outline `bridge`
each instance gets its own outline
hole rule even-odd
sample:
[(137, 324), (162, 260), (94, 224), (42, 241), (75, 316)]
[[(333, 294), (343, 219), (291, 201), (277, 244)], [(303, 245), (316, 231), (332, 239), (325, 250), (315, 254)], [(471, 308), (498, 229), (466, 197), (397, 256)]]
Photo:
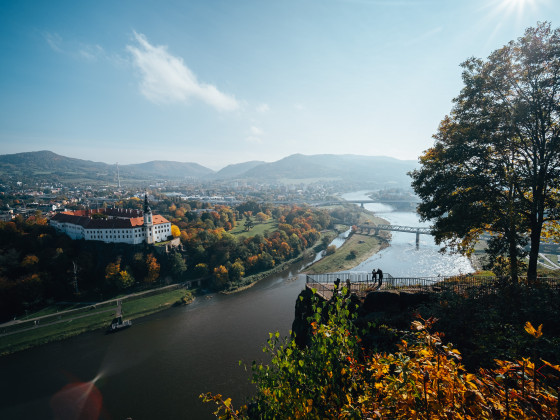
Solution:
[(363, 208), (365, 204), (371, 204), (375, 203), (380, 204), (389, 204), (387, 205), (396, 204), (419, 204), (421, 200), (415, 199), (406, 200), (402, 200), (394, 199), (396, 200), (384, 199), (378, 199), (374, 200), (370, 199), (369, 200), (365, 199), (359, 200), (349, 200), (335, 201), (313, 202), (309, 203), (310, 205), (317, 206), (321, 206), (338, 205), (347, 203), (354, 204), (359, 204)]
[(367, 229), (369, 234), (374, 229), (377, 236), (380, 230), (388, 231), (392, 231), (412, 233), (416, 233), (416, 246), (419, 247), (419, 235), (421, 234), (432, 235), (431, 229), (424, 227), (398, 226), (400, 225), (383, 225), (357, 225), (357, 227), (363, 231)]

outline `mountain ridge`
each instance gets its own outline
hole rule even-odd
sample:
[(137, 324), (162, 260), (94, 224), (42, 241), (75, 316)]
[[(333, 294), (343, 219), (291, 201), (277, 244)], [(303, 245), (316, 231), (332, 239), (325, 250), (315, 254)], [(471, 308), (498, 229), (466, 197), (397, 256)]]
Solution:
[[(344, 182), (353, 181), (369, 182), (375, 184), (410, 185), (410, 179), (406, 173), (419, 166), (416, 161), (398, 159), (385, 156), (367, 156), (351, 154), (319, 154), (313, 155), (293, 154), (273, 162), (251, 161), (228, 165), (217, 172), (194, 162), (183, 162), (156, 160), (137, 164), (118, 165), (120, 180), (124, 182), (138, 182), (159, 179), (176, 180), (197, 179), (203, 181), (222, 181), (226, 180), (265, 181), (273, 183), (289, 180), (293, 183), (298, 181), (325, 179)], [(47, 150), (0, 155), (0, 179), (19, 177), (42, 178), (49, 176), (58, 181), (62, 180), (115, 182), (117, 178), (117, 165), (63, 156)]]

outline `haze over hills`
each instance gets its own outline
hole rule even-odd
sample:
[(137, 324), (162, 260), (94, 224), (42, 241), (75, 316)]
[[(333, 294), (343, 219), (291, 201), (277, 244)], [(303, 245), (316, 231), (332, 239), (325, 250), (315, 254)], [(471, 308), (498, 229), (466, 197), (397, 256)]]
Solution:
[(250, 161), (246, 162), (237, 164), (231, 164), (223, 168), (214, 174), (214, 178), (219, 179), (223, 179), (234, 178), (238, 177), (242, 175), (246, 172), (255, 167), (267, 163), (263, 161)]
[[(379, 156), (337, 155), (324, 154), (320, 155), (310, 155), (294, 154), (274, 162), (251, 161), (227, 166), (218, 172), (193, 162), (155, 161), (137, 164), (119, 165), (119, 172), (121, 183), (134, 183), (158, 180), (191, 180), (195, 179), (200, 181), (243, 180), (250, 182), (285, 183), (294, 183), (324, 180), (331, 181), (369, 183), (382, 186), (387, 184), (403, 187), (410, 185), (410, 179), (406, 173), (417, 167), (417, 162)], [(101, 162), (96, 162), (62, 156), (49, 151), (39, 151), (4, 155), (0, 155), (0, 179), (4, 181), (24, 179), (57, 181), (64, 182), (95, 182), (114, 183), (117, 179), (117, 166)]]

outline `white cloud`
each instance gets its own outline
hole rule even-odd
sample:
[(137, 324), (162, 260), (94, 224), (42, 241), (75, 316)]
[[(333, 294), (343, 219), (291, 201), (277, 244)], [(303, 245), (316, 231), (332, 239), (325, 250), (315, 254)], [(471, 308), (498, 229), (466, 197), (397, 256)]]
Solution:
[(101, 58), (107, 58), (105, 51), (100, 45), (96, 44), (93, 45), (80, 43), (76, 41), (68, 41), (62, 38), (59, 34), (46, 32), (43, 35), (46, 41), (53, 51), (70, 57), (74, 59), (92, 61), (96, 61)]
[(301, 111), (305, 109), (305, 106), (303, 104), (299, 103), (298, 103), (294, 105), (294, 108), (299, 111)]
[(89, 61), (96, 61), (99, 57), (103, 57), (105, 54), (104, 49), (100, 46), (96, 44), (97, 45), (86, 45), (82, 47), (79, 51), (79, 55)]
[(262, 142), (262, 137), (264, 133), (263, 130), (258, 127), (253, 125), (249, 129), (249, 135), (245, 138), (246, 142), (254, 144), (261, 144)]
[(256, 107), (256, 111), (260, 113), (266, 113), (270, 111), (270, 108), (268, 104), (264, 103), (261, 104), (260, 104)]
[(62, 39), (58, 34), (54, 33), (54, 34), (49, 33), (45, 33), (44, 35), (45, 39), (51, 48), (55, 51), (60, 53), (63, 52), (62, 47), (61, 49)]
[(127, 46), (128, 51), (132, 54), (134, 64), (140, 71), (142, 78), (140, 86), (142, 94), (151, 101), (158, 103), (186, 102), (191, 98), (197, 98), (219, 110), (230, 111), (239, 109), (239, 103), (235, 98), (219, 91), (215, 86), (199, 82), (196, 76), (184, 63), (182, 58), (171, 55), (167, 50), (167, 46), (154, 46), (149, 43), (144, 35), (134, 32), (134, 36), (139, 46)]
[(251, 134), (257, 136), (261, 136), (263, 133), (263, 131), (259, 128), (255, 126), (251, 126), (250, 129)]

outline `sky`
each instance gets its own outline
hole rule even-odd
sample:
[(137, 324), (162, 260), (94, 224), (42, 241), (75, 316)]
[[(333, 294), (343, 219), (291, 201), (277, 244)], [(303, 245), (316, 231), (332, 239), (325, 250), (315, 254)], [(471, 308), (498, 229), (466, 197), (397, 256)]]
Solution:
[(522, 35), (526, 28), (548, 20), (554, 28), (560, 26), (560, 0), (175, 0), (18, 1), (0, 0), (0, 154), (47, 150), (70, 157), (110, 163), (128, 164), (159, 160), (194, 162), (215, 170), (230, 164), (256, 160), (272, 162), (292, 154), (353, 154), (414, 160), (433, 144), (432, 136), (445, 115), (449, 114), (462, 86), (460, 63), (471, 57), (487, 58), (490, 53)]

